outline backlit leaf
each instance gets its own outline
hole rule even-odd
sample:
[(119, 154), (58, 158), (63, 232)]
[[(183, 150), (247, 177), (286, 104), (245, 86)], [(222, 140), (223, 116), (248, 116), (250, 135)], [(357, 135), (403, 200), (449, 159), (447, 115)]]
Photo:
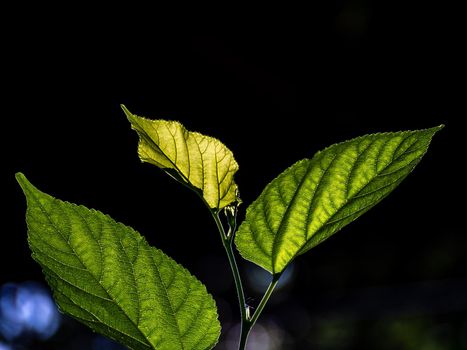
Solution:
[(237, 186), (234, 181), (234, 175), (238, 169), (238, 165), (229, 149), (217, 139), (195, 132), (187, 131), (183, 125), (176, 121), (152, 120), (137, 116), (131, 113), (126, 107), (121, 105), (133, 129), (138, 133), (140, 139), (138, 149), (138, 153), (141, 160), (152, 164), (164, 169), (171, 175), (181, 182), (198, 192), (212, 209), (221, 209), (238, 201), (237, 194)]
[(48, 282), (54, 293), (54, 298), (62, 311), (87, 325), (95, 331), (115, 340), (134, 350), (177, 350), (201, 350), (210, 349), (216, 344), (220, 331), (215, 302), (202, 284), (183, 267), (159, 250), (148, 245), (145, 239), (134, 230), (97, 211), (58, 200), (38, 190), (19, 172), (17, 179), (27, 199), (27, 209), (28, 239), (33, 258), (40, 264)]
[(239, 228), (235, 241), (238, 249), (243, 257), (261, 266), (273, 274), (281, 273), (295, 257), (307, 251), (326, 239), (367, 211), (391, 192), (415, 167), (427, 150), (433, 135), (443, 127), (442, 126), (424, 130), (374, 134), (361, 137), (334, 145), (318, 153), (311, 159), (304, 159), (294, 164), (266, 186), (262, 193), (247, 209), (246, 218)]

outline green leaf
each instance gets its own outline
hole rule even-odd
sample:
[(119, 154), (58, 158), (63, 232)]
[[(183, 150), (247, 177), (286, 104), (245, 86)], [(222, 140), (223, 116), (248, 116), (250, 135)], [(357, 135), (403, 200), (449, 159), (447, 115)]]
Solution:
[(16, 176), (27, 199), (27, 211), (28, 239), (33, 258), (40, 264), (61, 310), (98, 332), (121, 343), (133, 350), (164, 349), (203, 350), (212, 348), (217, 342), (220, 332), (215, 302), (202, 284), (185, 269), (159, 250), (148, 245), (144, 238), (131, 228), (115, 221), (100, 212), (58, 200), (38, 190), (19, 172)]
[(329, 237), (367, 211), (390, 193), (414, 168), (426, 152), (433, 135), (443, 127), (441, 126), (424, 130), (374, 134), (368, 135), (334, 145), (318, 153), (311, 159), (301, 160), (286, 170), (270, 183), (266, 187), (261, 194), (247, 209), (246, 218), (239, 228), (235, 241), (238, 249), (243, 257), (259, 265), (273, 274), (280, 274), (296, 256), (304, 253)]
[(126, 107), (121, 105), (132, 127), (138, 134), (140, 138), (138, 149), (138, 153), (141, 160), (152, 164), (164, 169), (179, 181), (199, 193), (211, 209), (221, 209), (239, 201), (237, 186), (234, 181), (234, 175), (238, 169), (238, 165), (229, 149), (217, 139), (186, 130), (183, 125), (176, 121), (152, 120), (137, 116), (131, 113)]

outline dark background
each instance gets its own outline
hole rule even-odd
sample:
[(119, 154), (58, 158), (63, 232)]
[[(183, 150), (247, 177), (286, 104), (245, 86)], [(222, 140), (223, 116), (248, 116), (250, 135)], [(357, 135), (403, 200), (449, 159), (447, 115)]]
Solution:
[[(269, 8), (254, 14), (247, 8), (231, 20), (217, 14), (215, 24), (193, 15), (190, 22), (177, 15), (167, 21), (164, 11), (146, 13), (151, 19), (127, 13), (124, 7), (119, 15), (94, 11), (64, 11), (59, 15), (17, 11), (4, 15), (13, 19), (3, 30), (2, 99), (2, 234), (0, 246), (0, 283), (44, 280), (27, 247), (23, 197), (13, 178), (16, 171), (23, 171), (38, 188), (59, 198), (98, 209), (140, 231), (153, 244), (182, 264), (205, 283), (218, 302), (223, 329), (219, 349), (228, 349), (238, 318), (234, 289), (215, 225), (197, 197), (150, 165), (140, 163), (136, 154), (137, 139), (119, 107), (121, 102), (137, 115), (181, 121), (186, 127), (220, 139), (233, 151), (241, 168), (236, 177), (244, 203), (239, 216), (269, 182), (289, 165), (331, 144), (371, 132), (426, 128), (444, 123), (447, 127), (435, 136), (431, 149), (417, 168), (391, 196), (354, 223), (295, 262), (290, 282), (273, 296), (260, 321), (250, 349), (467, 349), (467, 237), (465, 227), (465, 188), (463, 131), (465, 84), (463, 48), (466, 42), (458, 10), (446, 2), (429, 4), (357, 1), (334, 1), (311, 8)], [(90, 349), (91, 332), (68, 319), (53, 338), (28, 344), (29, 349)], [(262, 296), (245, 277), (250, 304), (256, 306)], [(241, 262), (242, 274), (258, 274), (250, 264)]]

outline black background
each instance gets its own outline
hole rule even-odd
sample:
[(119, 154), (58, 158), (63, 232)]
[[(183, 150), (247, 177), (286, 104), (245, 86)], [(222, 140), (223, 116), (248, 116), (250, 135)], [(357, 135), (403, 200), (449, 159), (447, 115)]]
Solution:
[[(227, 333), (238, 318), (234, 292), (216, 227), (197, 197), (150, 165), (140, 163), (136, 154), (137, 139), (119, 107), (120, 102), (140, 116), (180, 120), (186, 127), (220, 139), (233, 151), (241, 168), (236, 177), (244, 203), (239, 218), (267, 183), (295, 161), (310, 156), (330, 144), (372, 132), (424, 128), (446, 123), (446, 128), (435, 137), (431, 149), (417, 168), (393, 194), (342, 232), (295, 261), (292, 282), (275, 296), (263, 314), (263, 328), (278, 336), (284, 345), (275, 349), (445, 349), (467, 349), (467, 239), (464, 221), (465, 189), (463, 128), (465, 85), (462, 25), (456, 8), (450, 8), (447, 2), (420, 5), (411, 2), (386, 4), (363, 1), (337, 1), (304, 9), (267, 8), (254, 14), (246, 9), (232, 19), (217, 14), (215, 24), (193, 15), (190, 22), (178, 15), (165, 22), (165, 12), (148, 12), (150, 19), (131, 14), (123, 7), (118, 15), (94, 11), (63, 10), (60, 15), (12, 12), (13, 19), (3, 30), (2, 107), (2, 182), (3, 219), (0, 249), (0, 282), (43, 281), (40, 269), (32, 260), (27, 247), (23, 197), (14, 179), (14, 173), (22, 170), (37, 187), (57, 197), (100, 210), (142, 232), (148, 240), (198, 276), (219, 302), (224, 331), (219, 349), (226, 348)], [(51, 340), (32, 344), (34, 349), (74, 348), (79, 340), (91, 336), (88, 330), (70, 323)], [(247, 284), (247, 294), (252, 297), (251, 304), (256, 306), (261, 296)], [(251, 267), (242, 262), (242, 271), (245, 275)]]

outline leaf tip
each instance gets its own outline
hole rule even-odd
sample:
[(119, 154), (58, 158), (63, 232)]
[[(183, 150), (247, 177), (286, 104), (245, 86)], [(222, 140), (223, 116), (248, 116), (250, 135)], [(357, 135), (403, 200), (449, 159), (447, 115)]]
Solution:
[(38, 196), (47, 195), (44, 193), (31, 183), (23, 173), (19, 172), (15, 173), (15, 177), (18, 183), (27, 199), (29, 199), (31, 195)]
[(29, 182), (24, 174), (20, 172), (17, 172), (15, 175), (16, 180), (20, 186), (23, 190), (24, 191), (27, 187), (31, 186), (31, 183)]
[(17, 172), (16, 174), (15, 172), (15, 178), (19, 181), (23, 179), (25, 179), (25, 175), (21, 172)]
[(432, 137), (446, 126), (444, 124), (440, 124), (440, 125), (433, 127), (427, 130), (428, 131), (430, 132), (431, 136)]
[(26, 177), (23, 173), (19, 172), (18, 171), (15, 175), (16, 180), (21, 188), (26, 198), (29, 198), (29, 194), (34, 193), (40, 193), (40, 192)]
[(133, 115), (124, 104), (120, 104), (121, 109), (122, 109), (126, 116), (129, 121), (131, 122), (133, 118)]

